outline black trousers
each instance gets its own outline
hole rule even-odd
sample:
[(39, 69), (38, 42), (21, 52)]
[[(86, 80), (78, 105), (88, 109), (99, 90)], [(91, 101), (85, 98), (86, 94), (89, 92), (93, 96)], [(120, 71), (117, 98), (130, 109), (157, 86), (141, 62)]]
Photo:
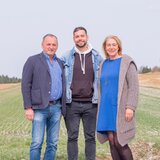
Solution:
[(90, 102), (72, 102), (72, 103), (67, 105), (67, 113), (65, 119), (66, 129), (67, 127), (68, 139), (67, 149), (68, 155), (68, 160), (78, 160), (78, 142), (77, 144), (79, 131), (80, 120), (82, 120), (83, 127), (84, 131), (85, 143), (85, 154), (86, 160), (95, 160), (96, 152), (95, 134), (96, 124), (97, 106), (97, 104), (93, 104)]

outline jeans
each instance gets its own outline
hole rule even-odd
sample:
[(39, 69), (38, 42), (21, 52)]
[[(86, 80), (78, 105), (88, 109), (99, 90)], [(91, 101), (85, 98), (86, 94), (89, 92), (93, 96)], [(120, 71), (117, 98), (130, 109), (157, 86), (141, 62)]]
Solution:
[(44, 160), (54, 160), (55, 158), (57, 147), (58, 140), (59, 136), (60, 120), (61, 114), (61, 104), (58, 104), (58, 103), (54, 105), (49, 105), (47, 108), (43, 109), (38, 109), (34, 110), (34, 119), (32, 122), (32, 142), (30, 148), (30, 160), (40, 160), (41, 150), (44, 138), (45, 129), (46, 127), (46, 149), (45, 151)]
[(96, 120), (97, 108), (97, 104), (93, 104), (89, 102), (72, 102), (72, 103), (67, 105), (67, 111), (65, 119), (66, 129), (67, 127), (68, 139), (67, 147), (68, 155), (68, 160), (78, 160), (78, 143), (77, 145), (79, 130), (80, 121), (82, 118), (83, 127), (84, 131), (85, 143), (85, 154), (86, 160), (95, 160), (96, 148), (95, 138)]

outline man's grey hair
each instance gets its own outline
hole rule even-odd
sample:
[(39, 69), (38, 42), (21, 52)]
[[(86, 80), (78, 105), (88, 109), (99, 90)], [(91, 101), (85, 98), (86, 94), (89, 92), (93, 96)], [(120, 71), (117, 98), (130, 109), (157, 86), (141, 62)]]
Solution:
[(44, 35), (42, 39), (44, 41), (46, 37), (54, 37), (58, 40), (57, 36), (56, 36), (52, 34), (48, 33), (49, 34)]

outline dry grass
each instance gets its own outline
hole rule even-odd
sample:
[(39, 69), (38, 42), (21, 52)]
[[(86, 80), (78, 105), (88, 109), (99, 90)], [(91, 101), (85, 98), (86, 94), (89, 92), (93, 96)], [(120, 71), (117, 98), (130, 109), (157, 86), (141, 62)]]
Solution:
[(140, 74), (139, 77), (140, 86), (149, 87), (155, 88), (159, 88), (160, 90), (160, 72), (154, 72), (156, 73), (152, 73)]
[(14, 87), (20, 84), (18, 83), (11, 83), (7, 84), (0, 84), (0, 90), (7, 89)]
[[(131, 151), (132, 149), (133, 156), (135, 160), (159, 160), (160, 156), (160, 151), (156, 151), (156, 155), (154, 152), (155, 152), (153, 149), (153, 145), (152, 143), (148, 143), (143, 141), (140, 141), (138, 142), (131, 145), (130, 144)], [(96, 157), (96, 160), (112, 160), (112, 159), (109, 155), (108, 157), (102, 158)]]

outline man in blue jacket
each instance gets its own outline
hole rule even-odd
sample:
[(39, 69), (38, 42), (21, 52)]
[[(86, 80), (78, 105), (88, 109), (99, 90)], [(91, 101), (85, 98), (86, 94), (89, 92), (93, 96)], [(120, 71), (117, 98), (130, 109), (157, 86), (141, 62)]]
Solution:
[(66, 86), (66, 104), (67, 102), (66, 111), (66, 115), (65, 120), (68, 136), (68, 143), (67, 147), (68, 153), (68, 160), (78, 160), (78, 146), (77, 142), (78, 138), (80, 120), (82, 120), (84, 130), (85, 142), (85, 154), (86, 160), (95, 160), (96, 147), (95, 142), (96, 115), (97, 114), (98, 92), (98, 72), (101, 61), (102, 63), (102, 58), (97, 51), (93, 49), (91, 45), (88, 43), (88, 39), (87, 30), (83, 27), (76, 27), (73, 32), (73, 37), (75, 44), (74, 48), (65, 54), (62, 60), (65, 66)]
[(46, 148), (44, 158), (44, 160), (54, 160), (55, 158), (57, 148), (58, 138), (60, 125), (61, 109), (63, 114), (65, 117), (65, 81), (64, 70), (62, 62), (57, 58), (56, 53), (58, 46), (58, 41), (56, 36), (52, 34), (48, 34), (43, 37), (42, 46), (43, 52), (39, 54), (29, 57), (25, 64), (23, 69), (22, 80), (22, 91), (24, 103), (25, 115), (28, 120), (32, 121), (32, 142), (30, 148), (30, 160), (40, 160), (41, 150), (44, 138), (45, 128), (46, 130)]

